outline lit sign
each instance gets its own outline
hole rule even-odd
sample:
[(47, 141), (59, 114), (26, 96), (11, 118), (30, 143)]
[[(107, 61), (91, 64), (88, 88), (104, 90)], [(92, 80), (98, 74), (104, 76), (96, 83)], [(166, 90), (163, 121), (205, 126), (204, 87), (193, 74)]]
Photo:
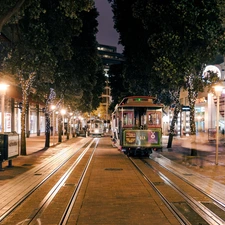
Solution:
[(182, 105), (182, 111), (190, 111), (190, 106), (188, 106)]
[(206, 66), (206, 67), (203, 72), (203, 77), (207, 77), (208, 76), (208, 72), (210, 71), (217, 74), (218, 78), (221, 79), (221, 71), (220, 70), (217, 66), (210, 65)]
[(134, 101), (142, 101), (142, 99), (140, 98), (135, 98)]
[(148, 99), (146, 98), (134, 98), (134, 101), (142, 102), (143, 101), (148, 101)]

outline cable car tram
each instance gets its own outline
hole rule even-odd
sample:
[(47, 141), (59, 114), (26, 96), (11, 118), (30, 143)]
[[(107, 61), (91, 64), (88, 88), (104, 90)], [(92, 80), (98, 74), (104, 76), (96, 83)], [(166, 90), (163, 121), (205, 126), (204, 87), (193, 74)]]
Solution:
[(84, 136), (84, 137), (88, 136), (87, 123), (87, 121), (86, 120), (82, 118), (83, 119), (76, 119), (75, 123), (73, 124), (72, 124), (74, 132), (76, 135), (77, 136)]
[(156, 98), (148, 96), (130, 96), (125, 98), (116, 106), (112, 116), (112, 123), (113, 139), (114, 145), (123, 151), (128, 155), (147, 155), (149, 156), (152, 152), (152, 150), (162, 149), (162, 113), (163, 105), (155, 103)]
[(92, 119), (94, 120), (90, 120), (88, 125), (89, 129), (89, 134), (92, 136), (103, 136), (104, 134), (104, 121), (103, 121), (99, 119)]

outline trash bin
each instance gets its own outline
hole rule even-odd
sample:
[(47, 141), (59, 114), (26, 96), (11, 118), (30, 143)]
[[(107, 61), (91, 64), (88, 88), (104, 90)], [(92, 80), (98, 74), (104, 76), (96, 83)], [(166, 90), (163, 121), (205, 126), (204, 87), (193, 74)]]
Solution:
[(9, 160), (13, 158), (18, 156), (19, 154), (19, 135), (15, 132), (6, 132), (1, 134), (0, 135), (0, 162), (2, 162), (6, 160)]
[(6, 156), (6, 152), (5, 139), (4, 134), (0, 134), (0, 161), (2, 162), (6, 160), (4, 159), (8, 156)]

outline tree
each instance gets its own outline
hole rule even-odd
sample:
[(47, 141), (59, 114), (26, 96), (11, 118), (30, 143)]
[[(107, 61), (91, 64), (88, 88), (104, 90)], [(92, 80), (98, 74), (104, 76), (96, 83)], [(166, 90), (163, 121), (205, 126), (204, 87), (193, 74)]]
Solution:
[[(83, 26), (81, 34), (73, 40), (73, 46), (75, 50), (72, 60), (73, 65), (70, 69), (72, 68), (73, 73), (77, 75), (76, 80), (73, 80), (73, 85), (79, 84), (81, 93), (77, 99), (77, 107), (79, 111), (86, 112), (90, 112), (98, 107), (100, 102), (100, 97), (103, 91), (105, 84), (105, 77), (103, 71), (103, 67), (102, 62), (98, 54), (97, 49), (97, 44), (95, 36), (97, 32), (97, 26), (98, 24), (96, 19), (98, 14), (94, 7), (89, 13), (85, 12), (82, 13)], [(70, 89), (75, 91), (75, 88)]]
[(148, 34), (142, 25), (142, 21), (138, 18), (135, 18), (133, 14), (133, 6), (136, 1), (134, 0), (124, 0), (122, 1), (108, 1), (112, 3), (112, 8), (114, 15), (114, 26), (120, 35), (119, 41), (124, 47), (123, 53), (125, 57), (125, 62), (123, 68), (123, 76), (126, 81), (126, 88), (129, 93), (140, 95), (155, 95), (152, 91), (153, 87), (151, 83), (155, 76), (152, 72), (152, 64), (154, 58), (150, 51), (148, 44)]
[[(5, 12), (0, 20), (4, 33), (8, 36), (12, 43), (8, 49), (8, 57), (4, 63), (4, 70), (16, 75), (20, 70), (20, 76), (24, 75), (23, 79), (29, 81), (29, 74), (35, 74), (36, 80), (33, 84), (37, 91), (39, 99), (46, 95), (53, 86), (58, 96), (69, 96), (71, 100), (71, 95), (66, 95), (68, 92), (73, 93), (72, 88), (78, 95), (82, 93), (82, 88), (79, 75), (81, 71), (77, 71), (75, 75), (73, 74), (74, 70), (70, 71), (71, 65), (75, 68), (77, 61), (74, 60), (78, 50), (74, 48), (74, 43), (79, 36), (83, 31), (84, 23), (88, 23), (83, 16), (83, 12), (88, 12), (93, 9), (93, 0), (66, 1), (64, 0), (54, 1), (50, 0), (46, 1), (42, 0), (22, 1), (18, 1), (22, 4), (18, 5), (14, 0), (2, 3), (1, 12)], [(97, 25), (95, 21), (94, 27), (89, 33), (94, 37)], [(24, 149), (23, 154), (26, 154), (26, 145), (20, 149)], [(73, 86), (68, 86), (73, 78)], [(95, 47), (91, 44), (90, 52)], [(96, 18), (92, 16), (91, 18), (93, 22)], [(82, 49), (78, 52), (83, 53)], [(27, 91), (25, 94), (30, 95)], [(85, 44), (90, 44), (90, 41)], [(95, 56), (98, 54), (95, 51)], [(84, 56), (83, 61), (86, 61)], [(95, 63), (93, 59), (93, 64)]]
[(105, 118), (106, 112), (106, 108), (102, 105), (100, 105), (97, 109), (92, 111), (90, 114), (90, 116), (91, 120), (94, 116), (94, 118), (98, 118), (102, 120), (106, 119)]
[[(52, 60), (52, 52), (48, 45), (48, 38), (44, 29), (43, 23), (35, 26), (32, 22), (35, 12), (37, 16), (42, 13), (42, 10), (35, 10), (33, 15), (31, 17), (30, 14), (34, 6), (35, 9), (36, 3), (35, 1), (23, 8), (23, 16), (19, 17), (20, 19), (15, 23), (13, 16), (10, 24), (10, 20), (7, 25), (4, 26), (3, 31), (9, 36), (11, 41), (11, 45), (7, 46), (8, 56), (10, 57), (5, 58), (4, 65), (4, 70), (9, 72), (13, 75), (15, 79), (19, 76), (19, 83), (22, 89), (22, 102), (23, 108), (21, 116), (21, 154), (26, 155), (25, 119), (25, 115), (28, 102), (28, 97), (30, 93), (31, 88), (37, 86), (38, 82), (49, 82), (52, 78), (53, 73), (48, 69), (53, 66), (54, 62)], [(49, 72), (47, 77), (45, 75), (47, 70)], [(34, 77), (36, 81), (34, 86)]]
[[(99, 57), (97, 53), (97, 44), (96, 40), (97, 26), (98, 24), (96, 19), (98, 15), (96, 8), (92, 8), (87, 11), (85, 10), (79, 12), (79, 17), (82, 23), (82, 25), (79, 31), (79, 35), (76, 31), (66, 35), (66, 38), (70, 38), (70, 45), (66, 44), (67, 47), (70, 47), (69, 52), (71, 54), (67, 54), (68, 50), (61, 51), (60, 43), (53, 41), (57, 59), (58, 62), (54, 77), (56, 78), (52, 86), (58, 95), (63, 96), (64, 105), (68, 105), (71, 111), (80, 110), (83, 112), (87, 111), (89, 112), (99, 105), (99, 97), (102, 92), (104, 84), (104, 77), (102, 65)], [(65, 22), (60, 19), (59, 23), (62, 30), (60, 33), (62, 36), (59, 40), (63, 39), (66, 31), (68, 33), (68, 29), (64, 26)], [(52, 33), (56, 33), (51, 37), (59, 36), (59, 25), (56, 27), (51, 27)], [(56, 22), (51, 20), (51, 18), (55, 18), (51, 15), (49, 18), (49, 25)], [(75, 27), (76, 24), (70, 27)], [(57, 14), (53, 16), (57, 17)]]
[[(177, 73), (172, 73), (172, 76), (177, 79), (178, 71), (182, 71), (180, 79), (184, 79), (184, 87), (187, 81), (187, 87), (190, 95), (189, 101), (191, 109), (191, 112), (194, 111), (194, 107), (198, 92), (203, 90), (204, 82), (202, 78), (202, 66), (214, 58), (224, 41), (224, 30), (222, 20), (224, 18), (223, 11), (221, 6), (224, 6), (225, 1), (216, 1), (212, 2), (208, 0), (202, 1), (178, 1), (171, 0), (166, 3), (162, 2), (154, 1), (149, 4), (147, 10), (142, 1), (138, 1), (134, 8), (134, 13), (138, 18), (142, 18), (143, 24), (146, 30), (155, 29), (149, 37), (148, 43), (153, 52), (156, 57), (155, 69), (165, 71), (162, 67), (166, 67), (165, 63), (171, 65), (171, 69)], [(191, 134), (195, 134), (194, 114), (191, 117)], [(166, 77), (171, 76), (169, 73), (165, 73)], [(169, 22), (166, 18), (170, 18)]]
[(130, 95), (129, 90), (127, 87), (129, 86), (129, 84), (124, 77), (124, 65), (123, 63), (121, 64), (117, 64), (111, 65), (108, 73), (109, 75), (109, 82), (111, 89), (111, 94), (113, 101), (111, 105), (110, 106), (110, 110), (113, 111), (116, 105), (117, 104), (125, 97)]
[(26, 0), (20, 0), (18, 1), (1, 1), (1, 6), (0, 15), (1, 13), (0, 22), (0, 34), (2, 30), (2, 29), (5, 24), (9, 22), (14, 15), (19, 12), (25, 1)]
[[(111, 1), (114, 14), (115, 27), (120, 34), (120, 40), (125, 49), (124, 53), (126, 58), (132, 59), (133, 64), (140, 61), (145, 61), (147, 55), (138, 51), (137, 58), (134, 54), (130, 55), (126, 50), (131, 43), (126, 34), (127, 26), (129, 26), (130, 36), (138, 37), (140, 29), (142, 33), (141, 45), (147, 48), (146, 52), (149, 57), (147, 57), (151, 70), (147, 70), (149, 75), (146, 80), (150, 85), (154, 83), (154, 85), (158, 79), (164, 87), (169, 82), (169, 88), (173, 87), (174, 91), (176, 92), (175, 86), (178, 90), (182, 87), (186, 87), (186, 82), (191, 74), (195, 76), (201, 82), (201, 70), (202, 66), (214, 58), (218, 51), (224, 43), (224, 30), (222, 21), (224, 17), (223, 8), (225, 0), (217, 1), (204, 0), (200, 1), (196, 0), (188, 1), (184, 0), (178, 1), (174, 0), (166, 1), (160, 1), (156, 0), (150, 1), (144, 1), (140, 0), (136, 1), (119, 1), (115, 0)], [(198, 86), (194, 85), (196, 94), (203, 85)], [(128, 24), (128, 19), (132, 22), (130, 26)], [(138, 23), (140, 27), (137, 30), (136, 24)], [(153, 88), (151, 93), (155, 93), (155, 88)], [(160, 84), (157, 88), (161, 90)], [(124, 21), (122, 18), (126, 18)]]
[(29, 77), (25, 80), (23, 75), (21, 71), (21, 75), (19, 72), (19, 78), (22, 90), (22, 102), (21, 119), (21, 155), (26, 155), (26, 139), (25, 128), (26, 116), (25, 118), (27, 111), (28, 101), (28, 97), (30, 92), (30, 88), (31, 88), (33, 83), (35, 79), (36, 74), (34, 73), (29, 74)]
[[(45, 148), (48, 148), (50, 145), (50, 131), (51, 133), (50, 124), (51, 126), (50, 121), (50, 117), (53, 112), (54, 114), (54, 109), (51, 108), (52, 105), (56, 97), (56, 93), (55, 93), (54, 89), (51, 88), (50, 91), (48, 98), (46, 101), (45, 108), (44, 107), (45, 117), (45, 122), (46, 126), (45, 133), (46, 137), (45, 142)], [(60, 104), (60, 100), (55, 107), (59, 108), (58, 107), (58, 104)]]

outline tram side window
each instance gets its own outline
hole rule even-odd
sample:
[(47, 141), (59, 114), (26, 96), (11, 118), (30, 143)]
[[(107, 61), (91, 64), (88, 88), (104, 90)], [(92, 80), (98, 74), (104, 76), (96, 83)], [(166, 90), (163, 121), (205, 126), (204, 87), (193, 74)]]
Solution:
[(127, 112), (123, 113), (123, 126), (132, 126), (133, 124), (133, 112)]
[(148, 114), (148, 126), (155, 126), (160, 127), (161, 125), (161, 115), (160, 117), (161, 113), (159, 112), (152, 112)]

